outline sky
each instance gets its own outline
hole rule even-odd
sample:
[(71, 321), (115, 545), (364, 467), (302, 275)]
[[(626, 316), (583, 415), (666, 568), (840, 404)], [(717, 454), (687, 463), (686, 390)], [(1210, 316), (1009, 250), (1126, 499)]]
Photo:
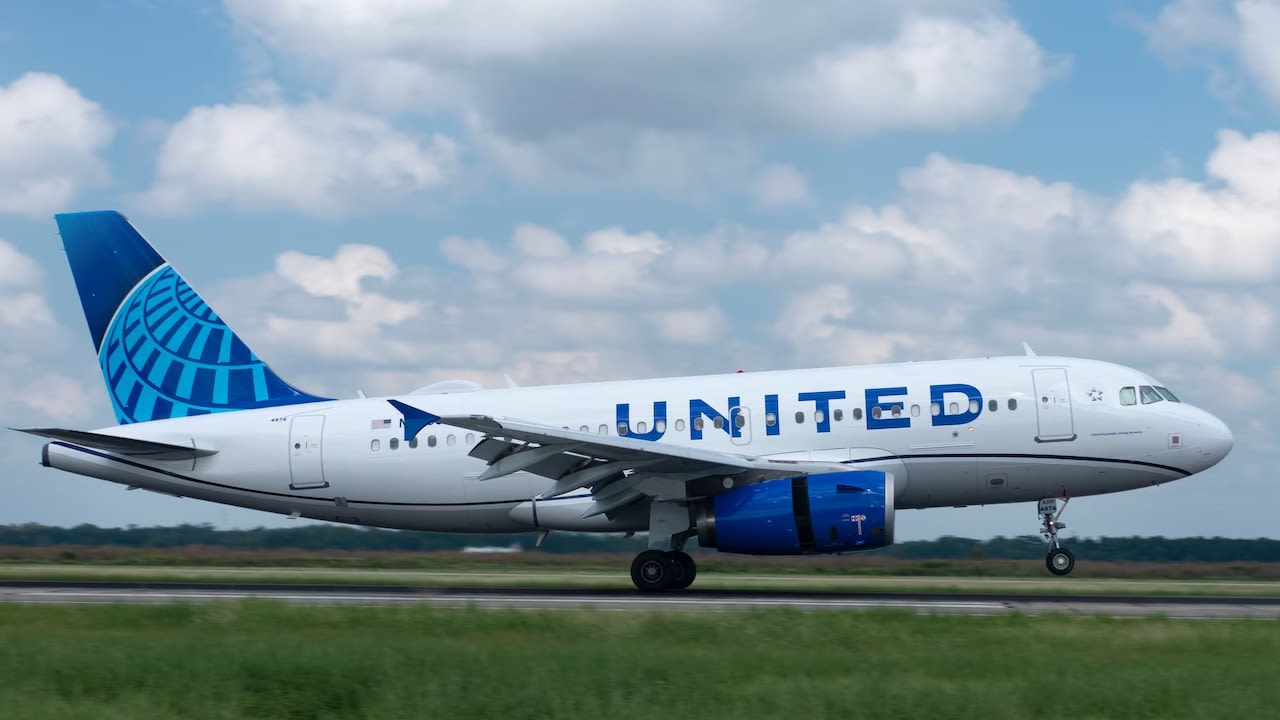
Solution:
[[(120, 208), (278, 374), (314, 394), (403, 393), (438, 380), (465, 379), (500, 387), (506, 374), (523, 385), (1013, 354), (1027, 341), (1037, 352), (1112, 360), (1154, 374), (1183, 397), (1223, 418), (1235, 432), (1235, 451), (1212, 471), (1157, 488), (1073, 501), (1066, 536), (1275, 536), (1280, 450), (1271, 424), (1280, 400), (1280, 46), (1280, 2), (1192, 0), (1138, 3), (959, 0), (818, 0), (794, 5), (761, 0), (234, 0), (84, 0), (76, 5), (10, 0), (0, 10), (0, 426), (95, 428), (114, 422), (52, 216), (59, 211)], [(142, 492), (38, 467), (40, 440), (8, 431), (0, 435), (0, 523), (288, 526), (280, 516)], [(899, 539), (1034, 534), (1034, 504), (902, 512)]]

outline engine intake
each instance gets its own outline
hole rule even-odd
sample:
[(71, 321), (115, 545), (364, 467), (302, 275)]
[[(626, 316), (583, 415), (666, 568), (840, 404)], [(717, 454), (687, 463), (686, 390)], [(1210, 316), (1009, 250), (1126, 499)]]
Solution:
[(725, 490), (704, 501), (697, 510), (696, 525), (700, 545), (725, 552), (761, 555), (789, 555), (831, 553), (879, 548), (892, 544), (894, 525), (894, 487), (892, 474), (878, 471), (859, 470), (779, 479)]

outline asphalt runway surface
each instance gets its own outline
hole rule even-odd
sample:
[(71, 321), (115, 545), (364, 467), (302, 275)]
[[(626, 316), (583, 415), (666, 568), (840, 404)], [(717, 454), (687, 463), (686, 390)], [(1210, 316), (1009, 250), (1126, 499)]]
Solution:
[(447, 607), (538, 609), (661, 610), (727, 612), (768, 608), (789, 608), (807, 611), (895, 609), (927, 614), (994, 615), (1011, 613), (1038, 614), (1099, 615), (1120, 617), (1161, 616), (1193, 619), (1280, 618), (1280, 597), (1038, 594), (994, 593), (838, 592), (694, 590), (652, 594), (623, 589), (398, 586), (241, 583), (31, 581), (0, 581), (0, 602), (51, 604), (147, 604), (232, 601), (253, 597), (271, 599), (292, 604), (381, 606), (424, 603)]

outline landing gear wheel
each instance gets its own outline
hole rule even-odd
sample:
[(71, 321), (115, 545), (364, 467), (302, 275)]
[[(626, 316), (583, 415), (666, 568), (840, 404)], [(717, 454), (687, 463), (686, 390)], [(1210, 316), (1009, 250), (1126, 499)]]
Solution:
[(1049, 571), (1055, 575), (1064, 576), (1070, 573), (1074, 569), (1075, 561), (1073, 554), (1068, 549), (1060, 547), (1050, 550), (1046, 557), (1046, 565)]
[(631, 568), (631, 576), (634, 584), (641, 592), (655, 592), (670, 589), (677, 580), (676, 574), (676, 564), (669, 558), (667, 553), (657, 550), (647, 550), (641, 552), (634, 558)]
[(670, 559), (676, 568), (674, 579), (671, 589), (686, 589), (691, 585), (696, 577), (697, 571), (696, 563), (691, 556), (686, 553), (679, 551), (670, 554)]

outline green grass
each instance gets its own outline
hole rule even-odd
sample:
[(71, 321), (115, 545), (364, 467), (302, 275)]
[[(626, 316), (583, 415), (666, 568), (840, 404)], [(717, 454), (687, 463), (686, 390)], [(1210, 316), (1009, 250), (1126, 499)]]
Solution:
[(448, 610), (424, 605), (392, 608), (290, 607), (263, 601), (201, 605), (131, 606), (0, 606), (0, 709), (11, 718), (644, 718), (1051, 718), (1206, 718), (1271, 716), (1280, 700), (1280, 685), (1273, 677), (1280, 646), (1280, 622), (1001, 616), (995, 617), (920, 616), (886, 612), (857, 613), (768, 611), (724, 614)]
[[(458, 566), (412, 570), (304, 567), (139, 566), (51, 564), (0, 565), (0, 580), (243, 583), (304, 583), (421, 586), (551, 587), (589, 589), (631, 589), (627, 558), (615, 558), (614, 566), (522, 564), (518, 561), (474, 567)], [(905, 576), (780, 572), (767, 568), (748, 573), (705, 572), (701, 565), (695, 589), (750, 590), (780, 590), (818, 592), (932, 592), (1104, 595), (1213, 595), (1266, 597), (1280, 596), (1280, 582), (1273, 580), (1174, 579), (1101, 577), (1082, 574), (1060, 579), (1043, 572), (1035, 576)]]

